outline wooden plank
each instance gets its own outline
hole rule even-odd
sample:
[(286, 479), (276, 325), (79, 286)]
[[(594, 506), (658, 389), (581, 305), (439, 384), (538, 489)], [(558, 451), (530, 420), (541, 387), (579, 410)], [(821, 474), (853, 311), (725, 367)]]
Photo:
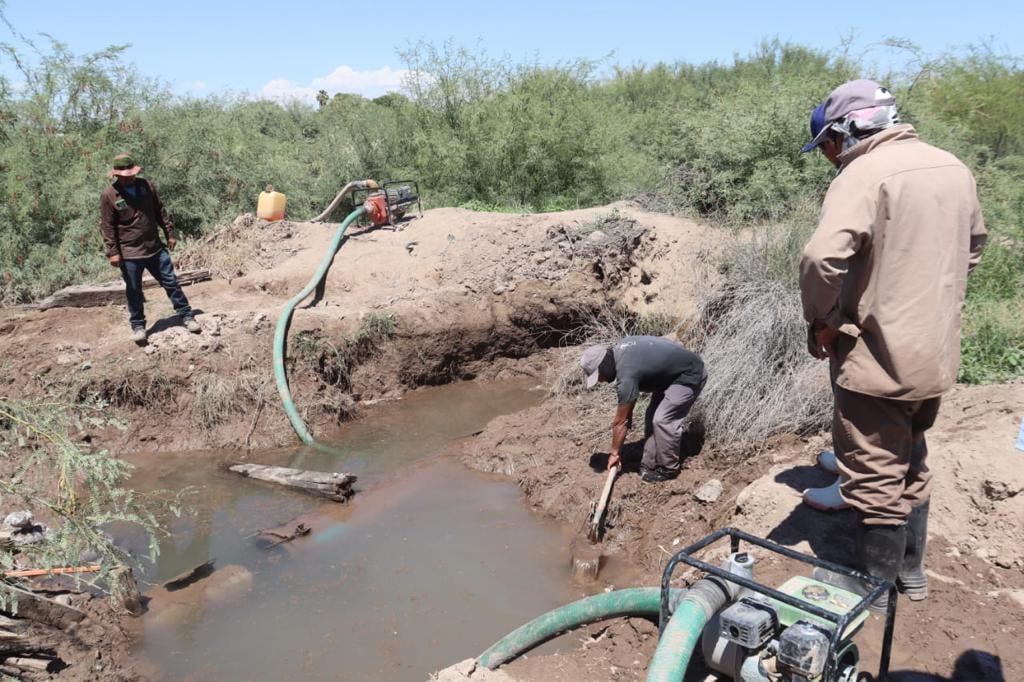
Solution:
[(238, 464), (230, 467), (230, 471), (252, 478), (292, 488), (310, 494), (341, 502), (346, 502), (353, 493), (352, 486), (358, 478), (350, 474), (307, 471), (283, 467), (268, 466), (256, 464)]
[(50, 659), (19, 657), (8, 657), (4, 662), (5, 665), (14, 667), (27, 672), (37, 672), (42, 673), (55, 672), (57, 668), (57, 661)]
[[(55, 292), (48, 297), (36, 303), (31, 307), (42, 310), (59, 307), (93, 307), (122, 302), (124, 298), (125, 284), (119, 280), (100, 285), (84, 284), (68, 286)], [(177, 272), (177, 277), (180, 284), (184, 286), (211, 279), (211, 271), (204, 269)], [(143, 289), (149, 289), (159, 286), (156, 280), (146, 276), (143, 280)]]
[(19, 618), (25, 618), (39, 622), (59, 628), (66, 628), (81, 622), (87, 618), (87, 614), (80, 610), (15, 586), (8, 583), (5, 588), (17, 593), (17, 614)]

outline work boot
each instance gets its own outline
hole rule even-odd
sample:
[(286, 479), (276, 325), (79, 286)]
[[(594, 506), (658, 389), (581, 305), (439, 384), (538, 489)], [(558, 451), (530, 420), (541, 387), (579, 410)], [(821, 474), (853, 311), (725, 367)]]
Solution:
[(147, 341), (147, 330), (143, 327), (132, 329), (131, 340), (138, 345), (145, 345)]
[(658, 483), (663, 482), (677, 478), (679, 474), (679, 470), (670, 470), (660, 466), (651, 469), (641, 466), (641, 478), (644, 482), (653, 483)]
[[(895, 582), (904, 560), (907, 540), (907, 525), (866, 525), (862, 523), (858, 525), (857, 540), (857, 556), (859, 570), (872, 576), (891, 582)], [(863, 580), (835, 573), (822, 568), (816, 568), (813, 573), (814, 578), (864, 597), (875, 587)], [(873, 613), (885, 613), (888, 606), (888, 592), (881, 595), (869, 608)]]
[(184, 325), (189, 332), (197, 334), (201, 332), (201, 328), (197, 321), (192, 317), (183, 318)]
[(929, 508), (929, 502), (925, 502), (912, 510), (907, 521), (907, 529), (906, 548), (902, 565), (898, 577), (898, 588), (913, 601), (921, 601), (928, 597), (927, 575), (924, 569), (924, 564), (927, 540), (927, 531)]
[(834, 452), (829, 450), (818, 452), (816, 459), (816, 465), (821, 469), (827, 473), (835, 474), (839, 474), (839, 470), (836, 456)]
[(821, 488), (811, 488), (803, 490), (803, 502), (810, 507), (818, 510), (827, 512), (838, 511), (846, 509), (850, 506), (841, 495), (840, 485), (841, 479), (837, 478), (835, 482), (829, 486)]

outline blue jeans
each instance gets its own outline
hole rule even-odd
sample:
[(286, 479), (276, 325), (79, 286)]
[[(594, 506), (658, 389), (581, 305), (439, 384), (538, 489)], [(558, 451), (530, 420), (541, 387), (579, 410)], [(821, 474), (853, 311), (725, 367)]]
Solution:
[(168, 296), (176, 313), (184, 320), (191, 318), (193, 314), (188, 301), (176, 277), (169, 252), (164, 248), (155, 255), (142, 259), (122, 259), (120, 268), (126, 287), (127, 302), (130, 316), (130, 323), (133, 330), (146, 327), (142, 281), (144, 270), (148, 270), (153, 277), (161, 284)]

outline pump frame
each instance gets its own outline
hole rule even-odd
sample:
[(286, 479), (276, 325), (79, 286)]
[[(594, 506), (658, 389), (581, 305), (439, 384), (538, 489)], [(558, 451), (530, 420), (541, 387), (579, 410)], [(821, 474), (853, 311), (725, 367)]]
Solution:
[[(828, 682), (835, 673), (835, 655), (842, 637), (849, 625), (878, 598), (887, 591), (889, 596), (877, 682), (886, 682), (888, 676), (898, 593), (894, 583), (799, 552), (732, 527), (725, 527), (674, 554), (668, 562), (662, 575), (659, 623), (659, 636), (663, 633), (670, 617), (670, 584), (674, 571), (682, 563), (716, 577), (801, 610), (834, 624), (835, 628), (830, 639), (827, 659), (822, 678)], [(797, 561), (867, 582), (875, 587), (846, 614), (835, 614), (813, 604), (695, 558), (691, 555), (728, 536), (732, 553), (739, 552), (741, 541)]]

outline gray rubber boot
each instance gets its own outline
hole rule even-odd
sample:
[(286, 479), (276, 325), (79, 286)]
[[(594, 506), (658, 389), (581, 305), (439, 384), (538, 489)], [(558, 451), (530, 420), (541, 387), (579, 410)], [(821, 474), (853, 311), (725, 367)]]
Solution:
[[(892, 526), (866, 525), (862, 523), (858, 525), (857, 538), (857, 549), (859, 570), (890, 582), (895, 582), (903, 562), (906, 549), (907, 525)], [(814, 577), (820, 580), (863, 596), (869, 593), (874, 587), (864, 581), (834, 573), (820, 568), (814, 570)], [(886, 592), (869, 607), (873, 613), (884, 613), (888, 606), (888, 594)]]
[(907, 521), (906, 551), (898, 577), (898, 585), (901, 591), (912, 601), (920, 601), (926, 599), (928, 595), (928, 580), (924, 567), (927, 539), (927, 532), (929, 508), (930, 503), (926, 502), (912, 510)]

